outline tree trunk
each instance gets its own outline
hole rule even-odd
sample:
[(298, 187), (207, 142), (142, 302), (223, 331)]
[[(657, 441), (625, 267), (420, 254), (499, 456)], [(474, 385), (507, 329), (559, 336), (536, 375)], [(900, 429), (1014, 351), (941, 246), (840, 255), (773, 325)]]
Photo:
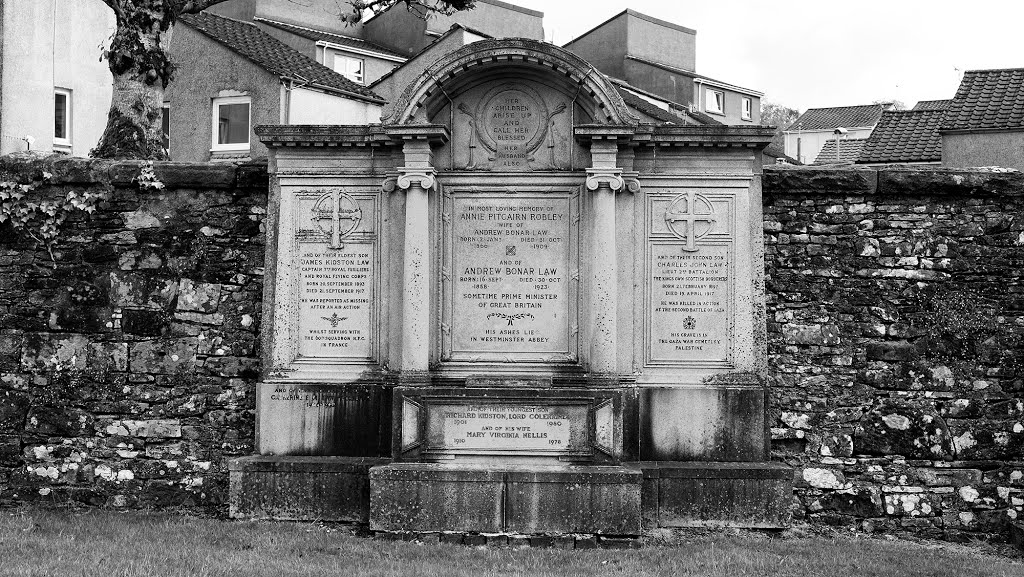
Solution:
[(91, 152), (91, 156), (99, 158), (166, 160), (167, 154), (162, 145), (161, 120), (164, 90), (171, 77), (172, 67), (165, 50), (170, 35), (169, 30), (176, 14), (174, 9), (167, 0), (104, 0), (114, 11), (117, 18), (117, 28), (109, 49), (105, 53), (113, 78), (113, 94), (106, 127), (98, 144)]

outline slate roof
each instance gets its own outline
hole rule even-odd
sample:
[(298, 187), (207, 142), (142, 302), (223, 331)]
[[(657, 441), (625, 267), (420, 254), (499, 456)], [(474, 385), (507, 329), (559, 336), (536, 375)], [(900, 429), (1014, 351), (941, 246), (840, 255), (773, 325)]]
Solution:
[(361, 39), (277, 21), (261, 17), (254, 17), (254, 20), (272, 27), (315, 41), (321, 41), (395, 57), (406, 58), (408, 56), (377, 44)]
[(930, 100), (917, 102), (912, 110), (946, 110), (952, 101), (951, 99), (946, 99), (944, 100)]
[[(661, 122), (677, 124), (686, 124), (687, 117), (696, 125), (721, 125), (722, 123), (709, 116), (690, 111), (687, 106), (671, 101), (642, 89), (636, 87), (623, 80), (605, 75), (605, 77), (614, 85), (617, 91), (622, 97), (626, 105)], [(668, 111), (637, 95), (637, 93), (646, 95), (652, 98), (666, 102), (669, 107)]]
[(360, 99), (383, 104), (383, 99), (367, 87), (354, 82), (286, 45), (252, 24), (201, 12), (197, 14), (182, 15), (179, 20), (246, 58), (273, 74), (313, 85)]
[(874, 126), (878, 121), (883, 111), (883, 105), (879, 104), (824, 108), (811, 108), (804, 112), (789, 128), (788, 132), (795, 132), (800, 125), (800, 130), (832, 130), (840, 127), (849, 128)]
[(966, 72), (949, 108), (941, 129), (946, 130), (1013, 129), (1024, 128), (1024, 67), (1015, 69), (975, 70)]
[(837, 141), (833, 138), (829, 138), (812, 164), (817, 165), (840, 164), (851, 164), (857, 161), (867, 140), (865, 139), (840, 139), (838, 142), (838, 158), (837, 155)]
[(868, 139), (858, 161), (860, 163), (941, 162), (941, 138), (939, 131), (946, 111), (942, 109), (924, 109), (926, 110), (888, 111), (884, 113)]
[(621, 87), (616, 86), (617, 91), (621, 96), (626, 105), (639, 111), (648, 116), (662, 122), (677, 124), (685, 124), (684, 118), (672, 113), (657, 106)]

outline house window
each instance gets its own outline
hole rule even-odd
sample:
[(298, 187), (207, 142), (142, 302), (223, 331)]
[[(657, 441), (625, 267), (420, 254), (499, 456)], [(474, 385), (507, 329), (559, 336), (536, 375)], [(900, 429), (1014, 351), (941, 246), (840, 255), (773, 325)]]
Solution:
[(746, 98), (742, 98), (742, 120), (752, 120), (752, 99), (744, 97)]
[(710, 113), (720, 114), (724, 114), (724, 94), (722, 91), (714, 90), (707, 88), (706, 93), (705, 110)]
[(66, 89), (54, 88), (54, 137), (53, 142), (55, 146), (71, 146), (71, 120), (72, 106), (71, 91)]
[(170, 107), (169, 103), (164, 103), (162, 107), (161, 122), (161, 136), (162, 146), (165, 152), (169, 155), (169, 135), (170, 113)]
[(214, 98), (213, 103), (213, 143), (212, 150), (216, 151), (225, 150), (249, 150), (250, 126), (250, 96), (237, 96), (233, 97)]
[(335, 51), (333, 65), (334, 70), (352, 81), (362, 84), (364, 81), (364, 62), (362, 59), (350, 57)]

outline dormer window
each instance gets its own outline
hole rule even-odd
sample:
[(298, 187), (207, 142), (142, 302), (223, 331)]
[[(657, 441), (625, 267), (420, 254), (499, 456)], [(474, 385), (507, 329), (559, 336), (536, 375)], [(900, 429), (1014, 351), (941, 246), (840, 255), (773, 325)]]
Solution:
[(720, 114), (724, 114), (724, 92), (707, 88), (706, 92), (705, 111), (709, 113)]
[(363, 59), (355, 58), (335, 52), (333, 62), (333, 69), (340, 74), (353, 81), (360, 84), (364, 84), (364, 63)]

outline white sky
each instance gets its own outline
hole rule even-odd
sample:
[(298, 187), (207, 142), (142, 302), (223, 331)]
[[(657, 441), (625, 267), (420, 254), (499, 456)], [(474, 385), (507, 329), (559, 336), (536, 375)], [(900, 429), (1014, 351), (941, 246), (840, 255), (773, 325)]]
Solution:
[(505, 0), (512, 3), (544, 12), (545, 37), (560, 46), (627, 8), (697, 30), (697, 73), (765, 93), (764, 99), (799, 109), (864, 104), (881, 99), (897, 99), (911, 107), (916, 101), (953, 98), (962, 70), (1024, 67), (1024, 2), (1013, 0), (924, 1), (918, 0), (848, 0), (844, 2), (800, 0), (757, 1), (749, 0), (631, 0)]

